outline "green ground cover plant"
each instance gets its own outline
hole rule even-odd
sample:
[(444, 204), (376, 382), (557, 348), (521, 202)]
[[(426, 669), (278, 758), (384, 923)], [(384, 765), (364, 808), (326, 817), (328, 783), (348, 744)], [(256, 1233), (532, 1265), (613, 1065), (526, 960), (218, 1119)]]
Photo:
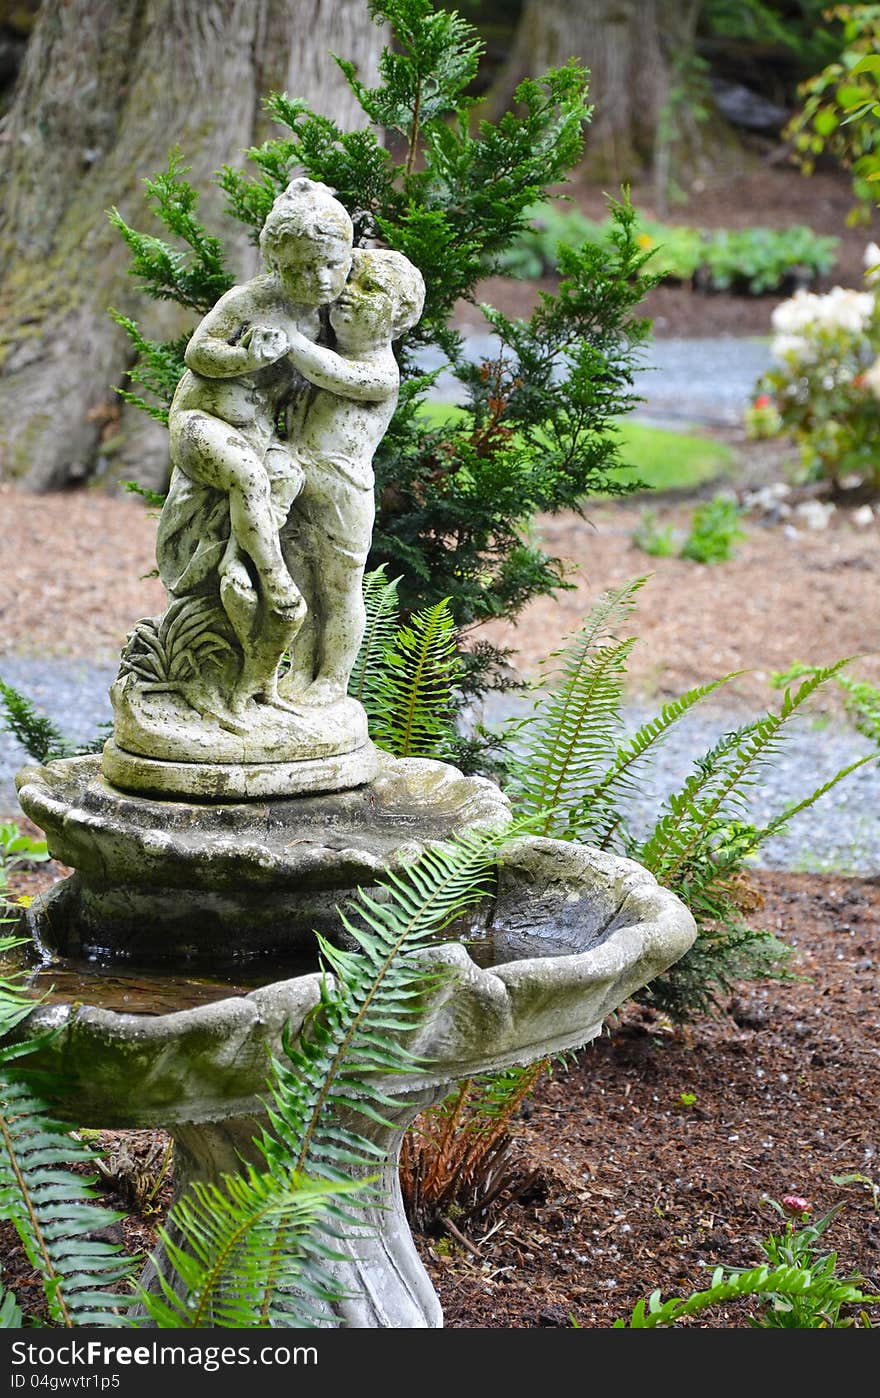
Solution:
[[(638, 245), (652, 255), (648, 267), (663, 279), (691, 284), (699, 291), (735, 291), (758, 296), (796, 285), (807, 285), (832, 271), (840, 239), (818, 234), (802, 224), (780, 229), (768, 227), (707, 230), (680, 224), (668, 224), (638, 216), (636, 230)], [(503, 258), (503, 268), (509, 275), (529, 280), (559, 272), (559, 249), (588, 241), (608, 244), (614, 226), (607, 220), (593, 220), (565, 203), (544, 201), (530, 211), (530, 223)]]
[(704, 565), (710, 565), (727, 561), (733, 556), (736, 543), (747, 536), (741, 526), (743, 511), (735, 500), (724, 494), (719, 494), (699, 505), (693, 511), (688, 529), (684, 533), (672, 525), (659, 523), (655, 510), (645, 510), (632, 536), (633, 542), (644, 552), (652, 556), (663, 557), (677, 556)]
[(865, 1278), (857, 1273), (841, 1276), (836, 1251), (820, 1252), (818, 1242), (843, 1205), (839, 1203), (811, 1223), (806, 1201), (789, 1195), (780, 1202), (769, 1198), (767, 1202), (785, 1221), (782, 1233), (769, 1232), (758, 1244), (767, 1261), (749, 1268), (724, 1267), (714, 1270), (709, 1287), (663, 1301), (659, 1290), (637, 1303), (629, 1319), (617, 1319), (614, 1328), (668, 1328), (685, 1319), (733, 1302), (756, 1301), (760, 1309), (747, 1313), (746, 1324), (753, 1328), (874, 1328), (867, 1308), (880, 1306), (880, 1296), (863, 1291)]

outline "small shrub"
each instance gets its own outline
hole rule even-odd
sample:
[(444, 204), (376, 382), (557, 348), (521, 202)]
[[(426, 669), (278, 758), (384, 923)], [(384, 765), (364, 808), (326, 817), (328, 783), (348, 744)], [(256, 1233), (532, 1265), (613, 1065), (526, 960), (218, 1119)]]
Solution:
[(713, 499), (698, 506), (694, 512), (689, 532), (682, 546), (681, 557), (703, 564), (712, 564), (729, 560), (736, 542), (746, 537), (739, 524), (743, 512), (735, 501), (724, 495), (717, 495)]
[(782, 229), (754, 227), (734, 230), (719, 230), (707, 239), (700, 273), (708, 289), (714, 291), (738, 291), (757, 296), (776, 291), (791, 284), (808, 285), (829, 271), (834, 263), (838, 239), (816, 234), (807, 227), (797, 225)]
[(735, 542), (747, 537), (739, 525), (744, 511), (728, 496), (720, 494), (700, 505), (694, 510), (688, 531), (684, 536), (672, 525), (659, 525), (655, 512), (646, 509), (631, 537), (634, 544), (649, 556), (666, 557), (676, 556), (704, 565), (727, 561), (733, 556)]
[[(817, 234), (801, 224), (782, 229), (759, 227), (731, 230), (705, 230), (684, 225), (668, 224), (638, 216), (637, 243), (650, 257), (650, 269), (660, 278), (694, 285), (695, 289), (710, 292), (733, 291), (756, 296), (797, 285), (804, 287), (833, 268), (839, 240), (835, 237)], [(558, 271), (559, 247), (575, 247), (586, 240), (599, 244), (610, 241), (610, 222), (589, 220), (578, 210), (545, 201), (531, 208), (529, 223), (502, 259), (502, 271), (527, 280)]]
[(2, 729), (10, 732), (35, 761), (42, 764), (58, 758), (83, 755), (100, 751), (108, 735), (110, 724), (103, 725), (95, 739), (79, 746), (67, 738), (53, 721), (38, 712), (33, 701), (10, 685), (0, 681), (0, 717), (6, 718)]
[(631, 536), (634, 544), (649, 556), (670, 557), (678, 554), (680, 543), (674, 526), (659, 524), (655, 510), (644, 510), (639, 523)]
[[(880, 313), (874, 292), (835, 287), (826, 296), (800, 291), (774, 309), (771, 318), (774, 334), (771, 351), (775, 364), (758, 382), (759, 395), (746, 417), (754, 435), (791, 434), (799, 447), (804, 479), (828, 481), (835, 492), (872, 496), (880, 492), (880, 456), (876, 448), (880, 424)], [(866, 261), (874, 257), (869, 248)]]

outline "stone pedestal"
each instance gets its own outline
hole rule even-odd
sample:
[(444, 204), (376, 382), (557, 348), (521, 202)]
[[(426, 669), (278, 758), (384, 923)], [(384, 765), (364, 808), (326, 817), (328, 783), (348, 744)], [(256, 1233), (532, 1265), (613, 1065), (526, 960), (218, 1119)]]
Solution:
[(114, 713), (114, 736), (105, 745), (100, 766), (105, 777), (118, 790), (150, 797), (204, 801), (248, 801), (336, 791), (363, 786), (377, 776), (382, 760), (368, 737), (366, 714), (361, 704), (348, 696), (317, 707), (284, 708), (251, 702), (239, 715), (212, 711), (203, 703), (199, 710), (179, 694), (143, 689), (129, 673), (118, 678), (110, 690)]

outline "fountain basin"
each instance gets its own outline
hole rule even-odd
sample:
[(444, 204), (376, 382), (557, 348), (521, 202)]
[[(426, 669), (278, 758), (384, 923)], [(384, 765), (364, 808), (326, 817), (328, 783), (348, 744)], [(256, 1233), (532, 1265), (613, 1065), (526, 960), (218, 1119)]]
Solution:
[[(472, 951), (489, 965), (479, 965), (466, 944), (451, 941), (419, 954), (449, 970), (407, 1044), (421, 1061), (410, 1073), (390, 1075), (379, 1084), (397, 1105), (386, 1110), (394, 1125), (382, 1126), (358, 1115), (355, 1128), (379, 1145), (385, 1158), (379, 1200), (364, 1207), (364, 1226), (341, 1245), (347, 1259), (335, 1265), (341, 1285), (351, 1295), (327, 1309), (327, 1324), (361, 1327), (436, 1327), (443, 1324), (439, 1302), (415, 1250), (403, 1209), (397, 1177), (398, 1152), (404, 1132), (421, 1109), (445, 1096), (460, 1079), (583, 1046), (600, 1032), (604, 1019), (636, 990), (665, 970), (690, 947), (697, 931), (688, 909), (638, 864), (571, 843), (524, 836), (500, 854), (497, 892)], [(241, 1168), (242, 1159), (261, 1163), (251, 1140), (265, 1122), (266, 1050), (279, 1054), (286, 1025), (296, 1033), (318, 999), (320, 976), (313, 972), (193, 1009), (155, 1016), (120, 1014), (89, 1005), (57, 1004), (36, 1009), (25, 1024), (25, 1032), (54, 1027), (58, 1033), (41, 1055), (66, 1073), (66, 1112), (80, 1125), (108, 1128), (162, 1126), (175, 1140), (175, 1187), (179, 1193), (194, 1179), (212, 1179)]]
[(213, 967), (218, 957), (246, 960), (313, 947), (315, 929), (333, 938), (339, 927), (337, 905), (417, 855), (426, 844), (462, 831), (507, 824), (510, 804), (494, 782), (464, 775), (451, 765), (425, 759), (397, 759), (378, 751), (379, 769), (374, 781), (346, 791), (245, 802), (174, 800), (123, 793), (105, 779), (98, 756), (56, 760), (44, 766), (26, 766), (16, 777), (21, 808), (45, 832), (51, 856), (76, 871), (33, 904), (26, 917), (31, 935), (49, 950), (67, 955)]

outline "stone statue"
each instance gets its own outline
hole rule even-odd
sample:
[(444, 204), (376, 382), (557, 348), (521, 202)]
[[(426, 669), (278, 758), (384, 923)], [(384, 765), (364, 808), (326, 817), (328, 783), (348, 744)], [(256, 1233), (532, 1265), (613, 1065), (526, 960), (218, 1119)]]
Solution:
[(398, 397), (399, 374), (390, 343), (418, 320), (426, 294), (421, 274), (402, 254), (385, 250), (355, 250), (350, 279), (328, 313), (337, 344), (335, 351), (316, 345), (296, 330), (289, 335), (289, 358), (313, 388), (293, 446), (304, 482), (283, 534), (284, 551), (308, 601), (308, 612), (294, 648), (291, 669), (280, 688), (306, 704), (334, 702), (344, 695), (363, 637), (365, 622), (362, 582), (374, 521), (373, 455), (390, 422)]
[[(374, 766), (363, 709), (345, 694), (364, 630), (362, 579), (374, 517), (372, 458), (395, 409), (400, 381), (391, 341), (418, 320), (425, 297), (420, 272), (403, 255), (383, 249), (353, 250), (351, 219), (326, 185), (298, 178), (275, 200), (259, 239), (266, 270), (223, 295), (193, 333), (169, 415), (172, 478), (157, 530), (157, 562), (171, 601), (163, 617), (138, 622), (127, 642), (113, 689), (114, 737), (104, 751), (104, 773), (122, 789), (184, 795), (252, 795), (334, 788), (370, 779)], [(328, 307), (329, 330), (321, 324), (320, 307)], [(285, 656), (290, 669), (278, 679)]]

